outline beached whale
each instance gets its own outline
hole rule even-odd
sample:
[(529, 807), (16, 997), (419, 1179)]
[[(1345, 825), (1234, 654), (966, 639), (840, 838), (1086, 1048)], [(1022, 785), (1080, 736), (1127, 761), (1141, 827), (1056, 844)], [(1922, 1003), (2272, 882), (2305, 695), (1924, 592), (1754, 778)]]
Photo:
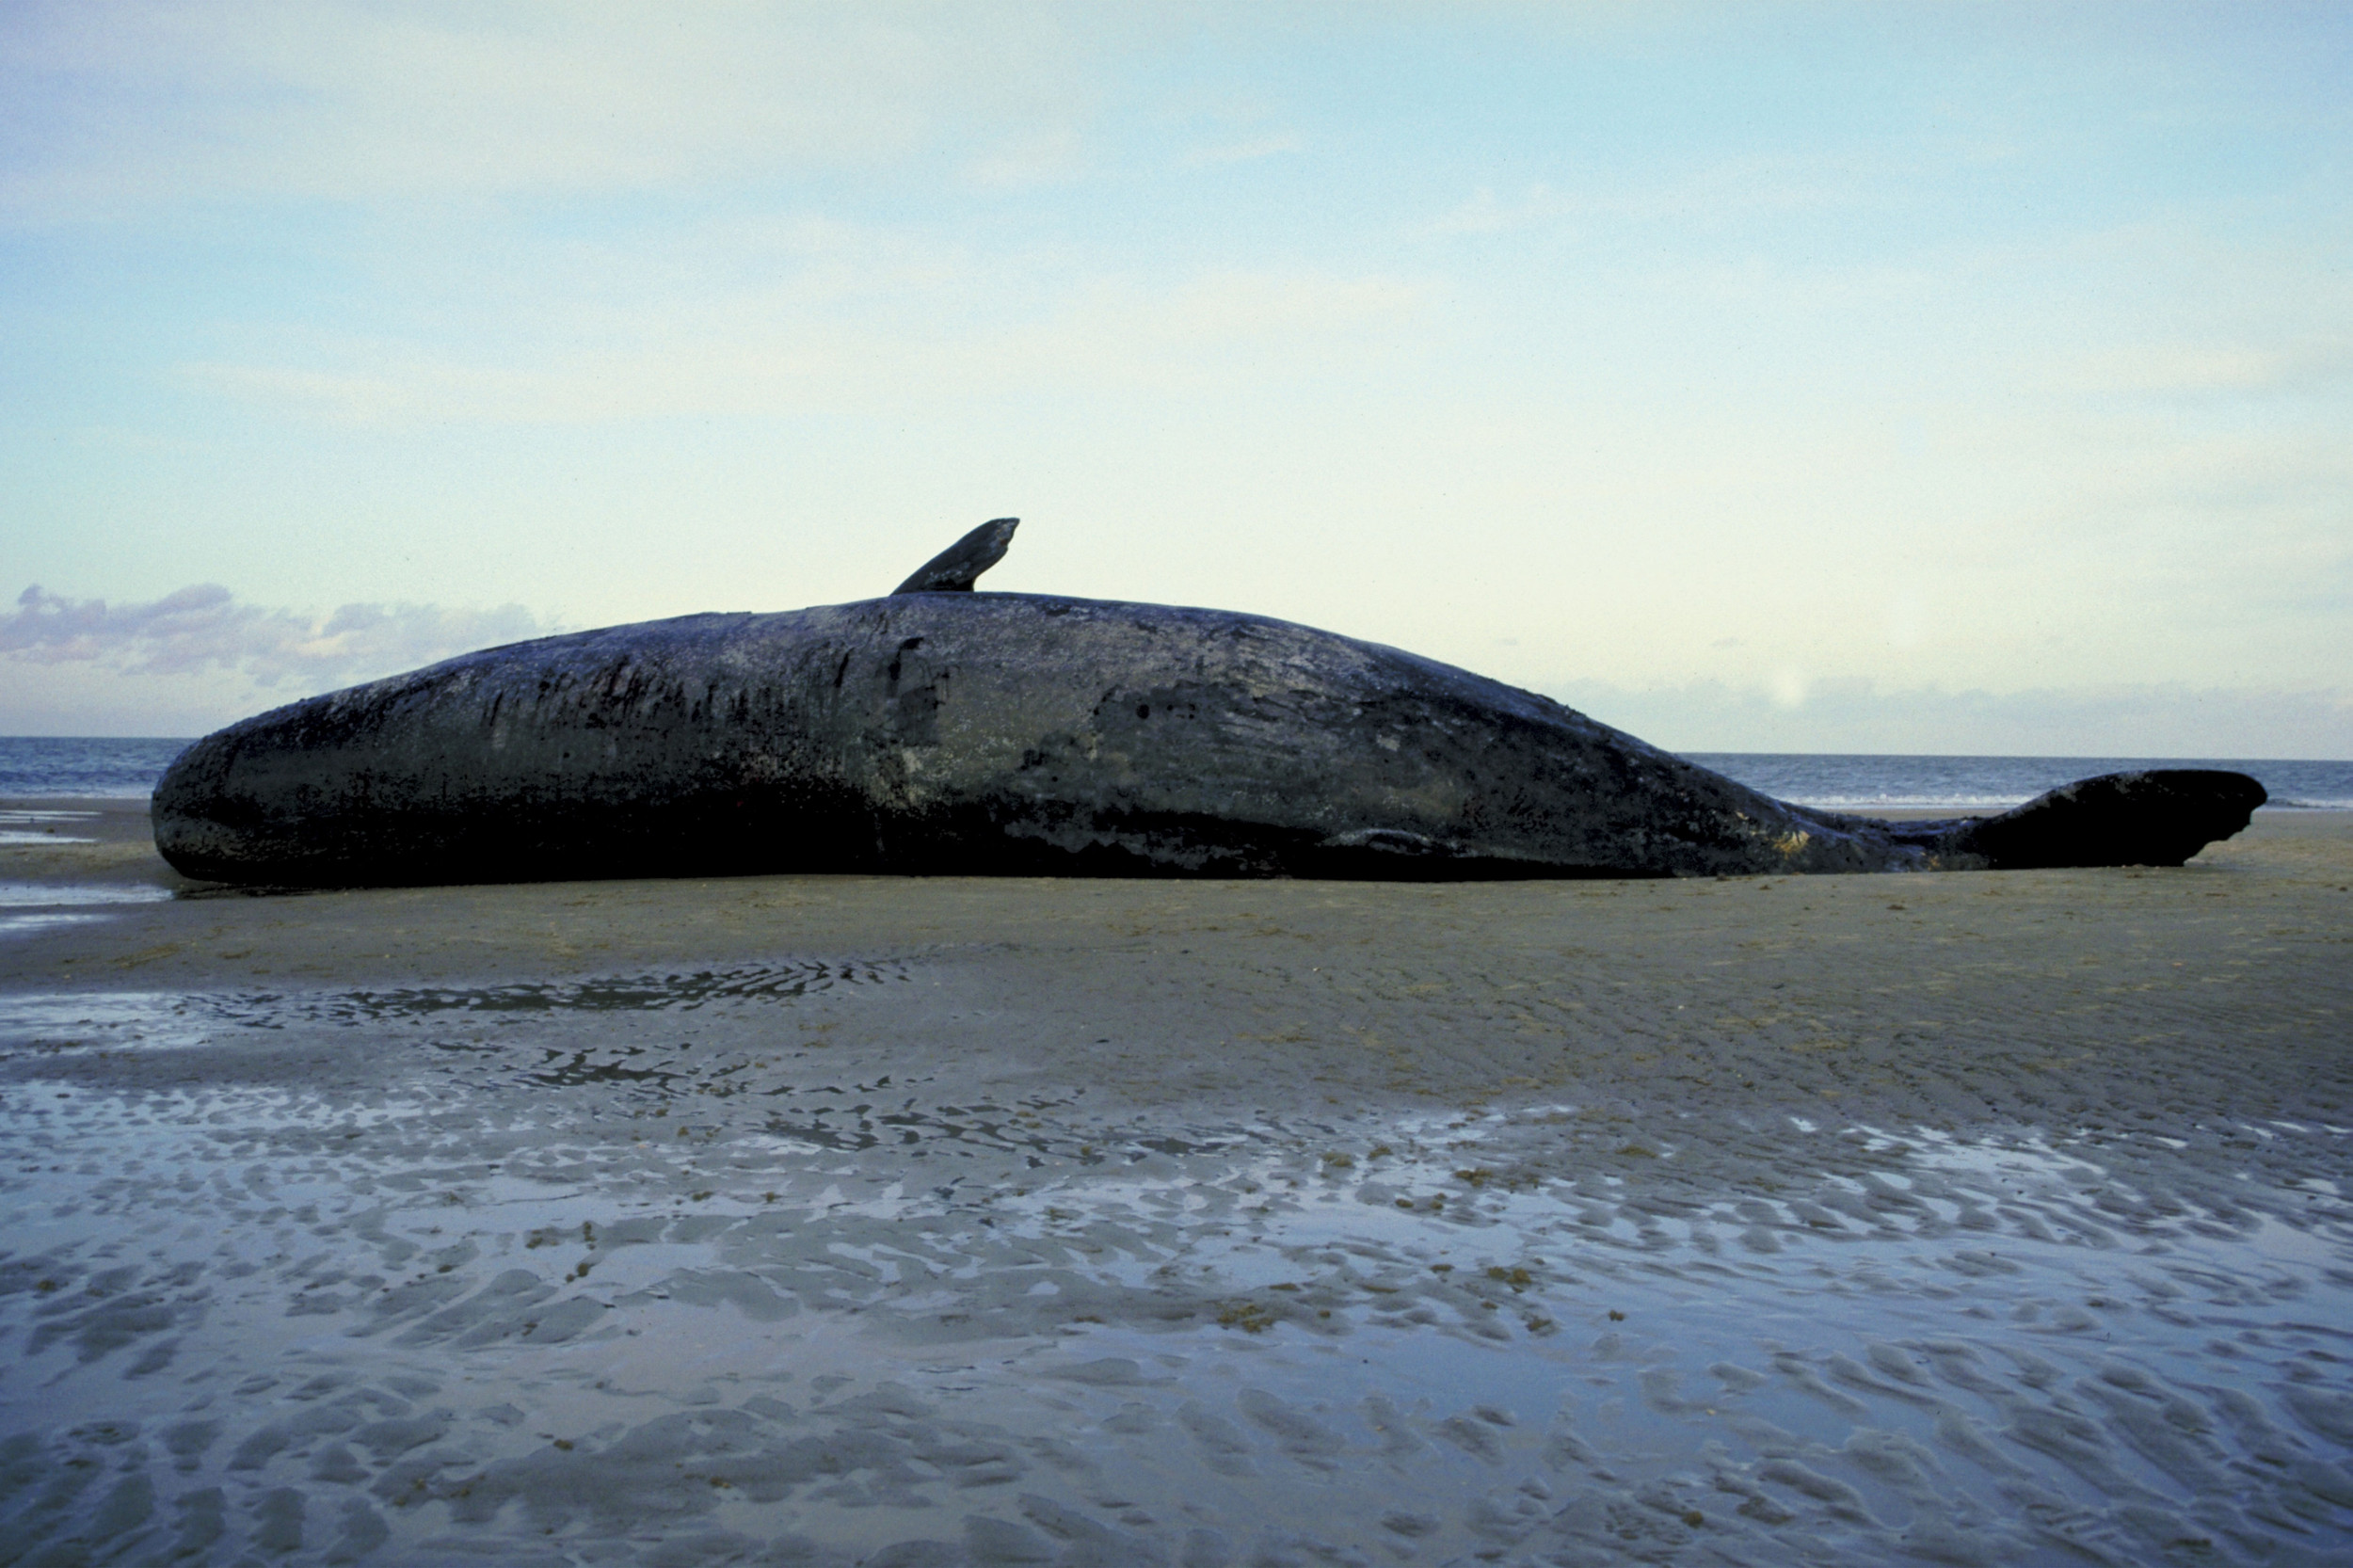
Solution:
[(1201, 609), (971, 590), (1012, 536), (1010, 519), (984, 524), (883, 599), (776, 614), (705, 614), (499, 647), (263, 713), (198, 741), (170, 766), (152, 796), (157, 848), (184, 874), (212, 881), (326, 886), (777, 872), (1459, 878), (1848, 872), (2178, 862), (2245, 825), (2265, 792), (2243, 774), (2181, 770), (2088, 778), (1998, 817), (1898, 824), (1784, 804), (1538, 696), (1410, 653), (1261, 616)]

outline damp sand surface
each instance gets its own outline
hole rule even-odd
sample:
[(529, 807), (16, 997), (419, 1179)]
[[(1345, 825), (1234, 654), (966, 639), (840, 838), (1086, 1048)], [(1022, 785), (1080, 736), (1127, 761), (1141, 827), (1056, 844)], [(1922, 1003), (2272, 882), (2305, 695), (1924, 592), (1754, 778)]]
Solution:
[(247, 896), (182, 884), (153, 856), (137, 803), (84, 801), (0, 855), (0, 1561), (988, 1564), (2344, 1562), (2353, 1551), (2353, 821), (2281, 812), (2182, 870), (1468, 886), (774, 877)]

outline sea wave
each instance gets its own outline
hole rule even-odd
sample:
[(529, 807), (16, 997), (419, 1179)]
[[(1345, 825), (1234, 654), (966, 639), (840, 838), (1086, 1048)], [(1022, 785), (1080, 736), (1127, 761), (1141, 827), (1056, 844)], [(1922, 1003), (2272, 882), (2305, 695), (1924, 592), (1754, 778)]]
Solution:
[(190, 742), (183, 738), (57, 737), (0, 737), (0, 798), (89, 797), (135, 799), (149, 796), (163, 772)]

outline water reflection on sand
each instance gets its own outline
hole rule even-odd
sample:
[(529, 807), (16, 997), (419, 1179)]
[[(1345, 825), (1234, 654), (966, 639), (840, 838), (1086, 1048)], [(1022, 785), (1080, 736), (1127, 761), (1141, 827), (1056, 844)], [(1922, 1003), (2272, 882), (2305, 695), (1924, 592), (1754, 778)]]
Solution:
[(88, 844), (96, 840), (77, 831), (97, 820), (98, 812), (79, 809), (0, 808), (0, 847), (14, 845), (47, 846), (61, 844)]
[(1601, 1106), (1519, 1104), (1449, 1115), (1120, 1110), (1088, 1085), (997, 1096), (939, 1063), (888, 1072), (840, 1071), (806, 1010), (922, 982), (921, 964), (886, 957), (432, 990), (18, 997), (0, 1000), (0, 1137), (8, 1223), (0, 1275), (0, 1540), (64, 1554), (231, 1562), (256, 1552), (326, 1560), (1049, 1562), (1888, 1562), (2341, 1561), (2353, 1539), (2353, 1238), (2340, 1196), (2347, 1129), (2292, 1122), (2096, 1133), (2058, 1127), (1935, 1132), (1788, 1118), (1637, 1118)]
[[(72, 926), (94, 924), (107, 917), (88, 911), (103, 907), (161, 902), (173, 896), (168, 888), (146, 883), (94, 883), (71, 884), (0, 880), (0, 940), (32, 936)], [(45, 838), (39, 834), (21, 835), (0, 826), (0, 847), (14, 843), (88, 843), (90, 840)]]

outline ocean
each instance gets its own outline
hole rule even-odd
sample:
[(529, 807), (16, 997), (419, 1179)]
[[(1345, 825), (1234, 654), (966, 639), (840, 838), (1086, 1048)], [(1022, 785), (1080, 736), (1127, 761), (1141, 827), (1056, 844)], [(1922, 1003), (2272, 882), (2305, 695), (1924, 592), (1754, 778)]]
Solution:
[(2073, 780), (2107, 773), (2160, 768), (2220, 769), (2247, 774), (2261, 781), (2270, 795), (2269, 808), (2353, 810), (2353, 761), (2225, 759), (1720, 753), (1689, 752), (1684, 757), (1767, 793), (1798, 804), (1865, 814), (1881, 810), (1946, 809), (1968, 813), (2005, 809)]
[[(2353, 810), (2353, 761), (2225, 759), (2073, 758), (1690, 752), (1688, 759), (1779, 798), (1804, 805), (1867, 814), (1876, 810), (1946, 809), (1974, 812), (2003, 809), (2066, 782), (2098, 774), (2155, 767), (2221, 768), (2249, 774), (2265, 783), (2272, 808)], [(0, 738), (0, 797), (143, 797), (188, 740), (180, 738)]]
[(168, 765), (191, 741), (187, 738), (104, 738), (0, 737), (0, 797), (75, 797), (136, 798), (147, 796)]

